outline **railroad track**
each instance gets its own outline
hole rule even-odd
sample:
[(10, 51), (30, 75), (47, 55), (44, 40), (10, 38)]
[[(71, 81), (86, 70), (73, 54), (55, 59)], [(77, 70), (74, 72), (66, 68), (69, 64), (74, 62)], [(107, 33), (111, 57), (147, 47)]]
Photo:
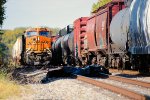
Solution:
[(109, 75), (108, 78), (112, 80), (119, 81), (131, 84), (141, 86), (146, 88), (150, 88), (150, 83), (148, 82), (138, 81), (138, 80), (126, 78), (122, 77)]
[(79, 80), (90, 84), (106, 89), (112, 91), (116, 93), (121, 94), (128, 97), (132, 99), (139, 100), (150, 100), (150, 97), (149, 96), (138, 93), (124, 88), (116, 86), (103, 82), (95, 80), (91, 78), (86, 77), (78, 75), (74, 75), (78, 81)]
[(37, 83), (41, 83), (41, 80), (47, 77), (47, 73), (52, 71), (55, 70), (59, 70), (62, 68), (60, 67), (54, 68), (38, 69), (32, 67), (32, 66), (30, 67), (24, 67), (13, 70), (15, 71), (12, 73), (12, 77), (13, 79), (18, 81), (18, 83), (24, 84), (33, 83), (31, 84)]
[(123, 77), (119, 76), (110, 75), (104, 74), (101, 73), (102, 76), (100, 77), (104, 78), (107, 77), (107, 79), (113, 80), (117, 81), (131, 84), (141, 86), (146, 88), (150, 88), (150, 83), (148, 82), (141, 81), (133, 79)]
[(14, 72), (16, 73), (13, 73), (12, 77), (13, 75), (13, 79), (17, 80), (18, 83), (24, 84), (33, 83), (31, 84), (36, 83), (40, 83), (40, 82), (46, 75), (48, 71), (46, 70), (36, 70), (32, 72), (25, 71), (21, 70), (18, 71)]
[(136, 77), (143, 76), (150, 76), (150, 73), (140, 73), (139, 71), (133, 70), (123, 70), (113, 69), (111, 68), (109, 69), (110, 73), (112, 73), (116, 74), (114, 73), (118, 74), (132, 76), (138, 76)]
[(109, 69), (110, 73), (117, 73), (130, 75), (137, 75), (137, 77), (140, 73), (138, 71), (128, 70), (123, 70), (113, 69), (111, 68)]

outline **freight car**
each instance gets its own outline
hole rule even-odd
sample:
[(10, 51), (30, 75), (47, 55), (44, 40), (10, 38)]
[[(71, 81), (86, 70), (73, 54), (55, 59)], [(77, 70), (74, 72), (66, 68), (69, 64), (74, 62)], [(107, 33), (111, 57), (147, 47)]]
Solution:
[[(127, 64), (126, 60), (127, 61), (130, 61), (132, 65), (130, 66), (133, 68), (139, 69), (139, 71), (144, 72), (150, 72), (150, 41), (149, 39), (150, 35), (149, 28), (150, 24), (149, 20), (150, 14), (149, 15), (150, 10), (149, 6), (150, 4), (150, 0), (133, 0), (130, 6), (123, 10), (118, 13), (113, 19), (110, 26), (110, 30), (111, 38), (113, 42), (113, 44), (117, 45), (120, 50), (121, 48), (124, 52), (123, 56), (119, 55), (119, 57), (123, 59), (125, 61), (123, 63)], [(118, 30), (114, 30), (117, 28), (118, 28)], [(114, 51), (113, 49), (112, 51)]]
[[(120, 66), (119, 63), (121, 59), (117, 56), (122, 52), (113, 53), (112, 51), (112, 55), (114, 58), (114, 62), (112, 59), (110, 53), (111, 55), (111, 45), (112, 41), (110, 35), (110, 24), (112, 20), (113, 17), (120, 11), (125, 8), (124, 1), (122, 0), (111, 0), (113, 1), (107, 4), (104, 7), (100, 7), (97, 13), (90, 17), (87, 22), (87, 35), (88, 47), (86, 53), (87, 51), (87, 58), (91, 60), (94, 57), (98, 58), (97, 59), (97, 63), (98, 63), (103, 66), (109, 66), (118, 67)], [(118, 49), (117, 46), (116, 48)], [(119, 49), (118, 51), (120, 51)]]
[(12, 54), (13, 60), (14, 58), (16, 62), (21, 64), (30, 65), (45, 65), (49, 64), (52, 57), (51, 46), (52, 42), (51, 37), (51, 31), (49, 29), (40, 27), (38, 28), (31, 28), (27, 29), (22, 37), (23, 38), (18, 38), (16, 42), (13, 47)]
[[(52, 60), (54, 65), (60, 65), (69, 64), (73, 64), (74, 59), (72, 59), (74, 56), (74, 46), (73, 48), (74, 38), (73, 27), (69, 27), (69, 24), (67, 27), (63, 29), (61, 30), (60, 31), (58, 35), (59, 35), (59, 38), (54, 42), (52, 46), (53, 56), (53, 60)], [(64, 31), (64, 29), (68, 30), (66, 31)], [(73, 62), (70, 62), (71, 60)], [(70, 61), (68, 61), (69, 59)]]
[(12, 56), (13, 60), (15, 63), (15, 64), (19, 64), (20, 60), (21, 60), (22, 46), (22, 39), (20, 38), (18, 38), (13, 46), (12, 52)]
[[(72, 43), (68, 42), (69, 43), (72, 45), (73, 49), (71, 55), (74, 59), (77, 65), (84, 65), (91, 64), (92, 60), (95, 57), (99, 59), (97, 59), (98, 63), (100, 59), (101, 58), (102, 61), (105, 61), (107, 53), (107, 45), (109, 42), (109, 29), (110, 23), (114, 15), (122, 9), (125, 8), (123, 0), (111, 0), (113, 1), (101, 7), (97, 13), (93, 14), (93, 16), (89, 17), (84, 17), (80, 18), (75, 21), (74, 22), (74, 28), (73, 32), (69, 35), (66, 35), (58, 39), (59, 40), (63, 41), (62, 38), (65, 37), (69, 39), (69, 36), (73, 36)], [(68, 51), (69, 55), (71, 54)], [(101, 64), (104, 65), (104, 62)], [(55, 48), (56, 50), (58, 49), (56, 48)], [(103, 56), (101, 57), (99, 56)]]
[(61, 60), (61, 64), (65, 63), (66, 64), (72, 64), (84, 66), (86, 65), (93, 64), (95, 58), (97, 64), (104, 66), (121, 68), (130, 67), (139, 69), (141, 71), (149, 71), (150, 69), (150, 48), (149, 41), (150, 43), (149, 36), (150, 38), (149, 31), (149, 12), (149, 8), (150, 0), (143, 0), (145, 1), (139, 0), (129, 0), (125, 6), (124, 1), (125, 0), (112, 0), (112, 1), (101, 7), (100, 7), (98, 11), (91, 16), (89, 17), (84, 17), (80, 18), (75, 21), (74, 22), (74, 28), (73, 32), (69, 33), (65, 33), (68, 34), (61, 37), (54, 43), (53, 49), (55, 53), (53, 54), (58, 54), (58, 50), (60, 52), (59, 56), (61, 57), (55, 58)]

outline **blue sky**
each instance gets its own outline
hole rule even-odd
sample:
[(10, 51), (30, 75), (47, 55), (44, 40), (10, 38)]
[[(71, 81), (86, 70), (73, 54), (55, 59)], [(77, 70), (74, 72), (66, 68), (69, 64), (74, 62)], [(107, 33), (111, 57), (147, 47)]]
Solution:
[(27, 27), (31, 26), (34, 27), (39, 26), (58, 27), (62, 28), (69, 24), (73, 23), (74, 20), (80, 17), (89, 16), (90, 14), (91, 8), (93, 3), (99, 1), (97, 0), (8, 0), (6, 4), (5, 3), (6, 9), (6, 19), (4, 20), (3, 29), (12, 29), (18, 27)]

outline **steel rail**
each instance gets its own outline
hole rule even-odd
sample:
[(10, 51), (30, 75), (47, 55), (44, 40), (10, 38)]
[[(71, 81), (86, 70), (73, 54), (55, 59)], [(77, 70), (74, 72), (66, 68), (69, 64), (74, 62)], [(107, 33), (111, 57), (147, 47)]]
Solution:
[(134, 92), (135, 91), (128, 90), (121, 87), (116, 86), (106, 83), (95, 80), (91, 78), (86, 77), (78, 75), (74, 75), (76, 79), (90, 84), (103, 88), (114, 92), (120, 94), (121, 94), (130, 98), (137, 100), (149, 100), (150, 98), (148, 96)]
[(126, 78), (117, 76), (113, 76), (112, 75), (108, 76), (109, 79), (123, 82), (128, 83), (135, 85), (141, 86), (146, 88), (150, 88), (150, 83), (149, 82), (145, 82), (137, 80)]
[(33, 77), (37, 75), (44, 74), (42, 73), (47, 73), (49, 71), (46, 70), (42, 70), (44, 71), (38, 71), (31, 73), (27, 74), (21, 73), (19, 74), (27, 78), (29, 77)]

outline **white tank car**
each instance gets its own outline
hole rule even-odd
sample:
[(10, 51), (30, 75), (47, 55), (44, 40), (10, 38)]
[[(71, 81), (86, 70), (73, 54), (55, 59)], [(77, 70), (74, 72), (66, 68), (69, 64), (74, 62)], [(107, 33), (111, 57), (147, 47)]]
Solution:
[(20, 38), (18, 38), (13, 47), (12, 51), (12, 55), (13, 59), (15, 62), (19, 63), (20, 58), (21, 59), (22, 45), (22, 39)]
[(122, 10), (115, 15), (112, 20), (110, 26), (110, 33), (111, 39), (113, 43), (112, 46), (112, 50), (113, 48), (114, 53), (117, 52), (122, 52), (126, 50), (127, 35), (129, 30), (129, 21), (130, 17), (129, 16), (129, 8), (126, 8)]
[(130, 49), (128, 50), (130, 50), (132, 54), (150, 54), (150, 0), (133, 0), (130, 7), (130, 15), (131, 19), (130, 20), (129, 37)]

